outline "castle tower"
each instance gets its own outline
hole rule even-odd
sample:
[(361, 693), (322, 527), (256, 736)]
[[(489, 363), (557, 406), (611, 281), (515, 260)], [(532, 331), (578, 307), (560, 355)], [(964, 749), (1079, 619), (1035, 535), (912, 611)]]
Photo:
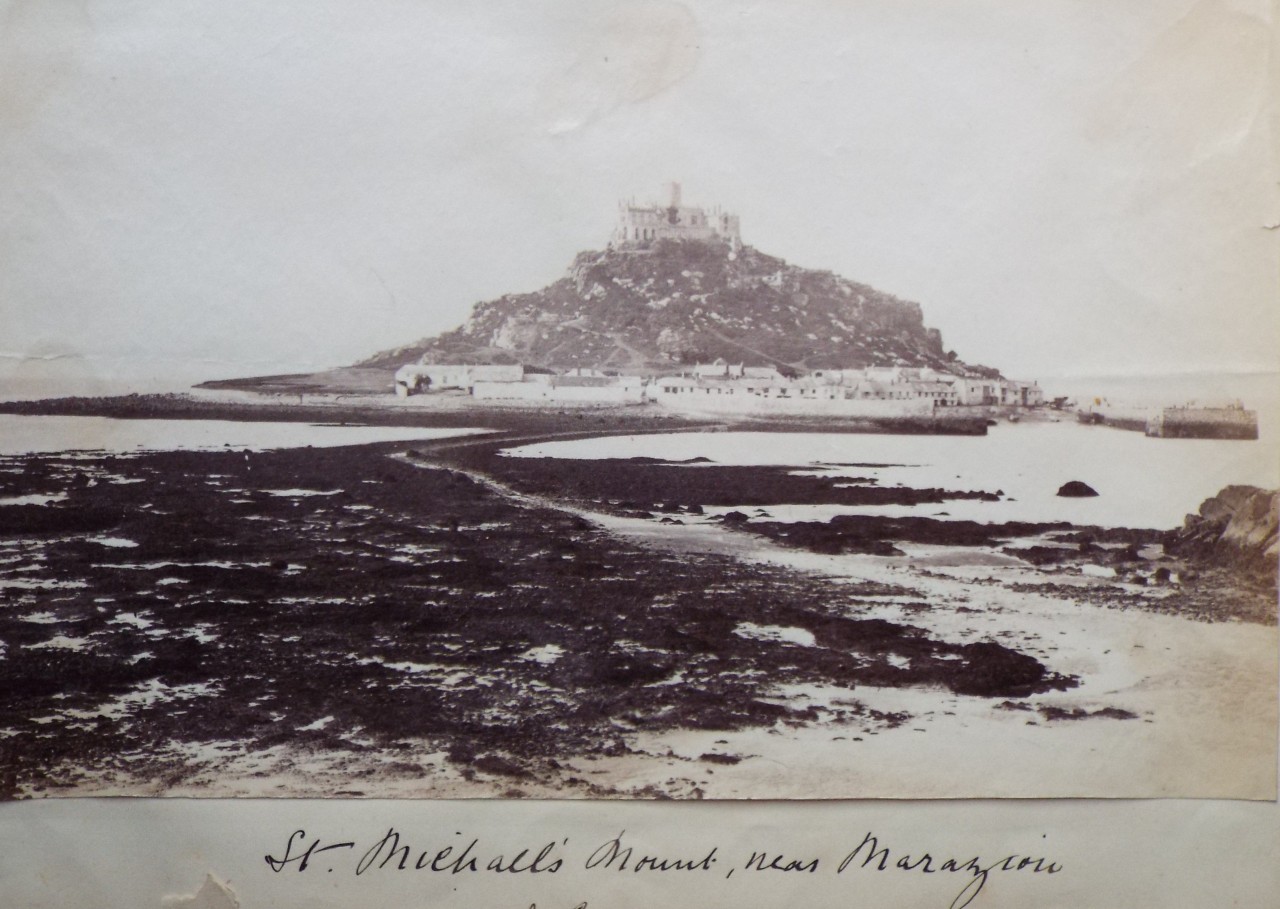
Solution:
[(619, 216), (610, 244), (616, 247), (646, 247), (659, 240), (725, 241), (736, 251), (741, 245), (738, 218), (718, 208), (708, 209), (683, 205), (682, 188), (679, 182), (668, 182), (666, 205), (661, 203), (637, 204), (634, 199), (619, 202)]
[(666, 211), (666, 220), (668, 225), (674, 226), (681, 223), (681, 211), (680, 207), (681, 197), (681, 189), (679, 183), (674, 181), (668, 184), (669, 194), (669, 202)]

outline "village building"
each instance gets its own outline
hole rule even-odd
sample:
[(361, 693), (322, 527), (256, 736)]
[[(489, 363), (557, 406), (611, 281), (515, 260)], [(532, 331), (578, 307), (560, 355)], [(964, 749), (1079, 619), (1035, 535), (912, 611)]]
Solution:
[(401, 397), (423, 394), (462, 393), (477, 399), (550, 403), (563, 402), (637, 404), (643, 403), (645, 379), (638, 376), (611, 376), (599, 371), (585, 368), (575, 369), (564, 375), (532, 370), (521, 365), (425, 364), (406, 364), (398, 370), (395, 377), (396, 394)]
[(570, 375), (527, 375), (523, 381), (513, 382), (494, 381), (490, 382), (477, 382), (470, 393), (477, 399), (532, 403), (627, 404), (645, 404), (646, 379), (638, 376)]
[(521, 382), (525, 376), (525, 368), (521, 365), (449, 364), (432, 364), (415, 363), (402, 366), (395, 374), (395, 388), (397, 396), (406, 397), (414, 394), (439, 392), (453, 390), (469, 392), (477, 382)]
[(896, 399), (876, 397), (860, 388), (831, 385), (810, 378), (788, 379), (776, 374), (770, 378), (673, 376), (659, 377), (650, 382), (646, 391), (647, 398), (660, 405), (683, 411), (717, 413), (830, 416), (837, 417), (887, 418), (929, 414), (936, 405), (926, 398)]
[(862, 377), (886, 385), (899, 383), (910, 379), (919, 377), (919, 370), (907, 367), (897, 366), (877, 367), (868, 367), (862, 370)]
[(814, 370), (810, 375), (814, 381), (829, 385), (859, 384), (867, 379), (862, 370), (830, 369)]
[(926, 399), (934, 402), (935, 406), (945, 407), (958, 405), (958, 394), (953, 383), (942, 381), (932, 381), (920, 380), (908, 383), (914, 396)]
[(997, 405), (1002, 402), (1002, 393), (1000, 384), (998, 380), (987, 378), (957, 377), (952, 384), (955, 390), (958, 404), (966, 406), (988, 406)]
[(1027, 407), (1035, 407), (1044, 404), (1044, 395), (1042, 390), (1036, 382), (1006, 380), (1000, 383), (1001, 393), (1001, 404), (1012, 406)]
[(726, 379), (739, 378), (780, 380), (784, 377), (777, 369), (771, 366), (747, 366), (741, 363), (737, 364), (727, 363), (723, 358), (719, 358), (710, 364), (696, 364), (686, 373), (697, 378), (711, 378)]
[(891, 366), (856, 369), (819, 369), (798, 378), (788, 378), (773, 367), (756, 367), (728, 363), (721, 359), (709, 364), (698, 364), (677, 376), (667, 376), (652, 380), (657, 389), (651, 395), (656, 401), (670, 395), (706, 395), (747, 394), (792, 400), (869, 400), (899, 402), (924, 402), (931, 408), (972, 406), (1036, 407), (1044, 403), (1043, 393), (1037, 383), (1003, 379), (961, 377), (928, 367)]
[(722, 359), (718, 359), (711, 364), (696, 364), (690, 371), (694, 377), (703, 378), (743, 378), (745, 366), (730, 364)]
[(788, 412), (859, 416), (884, 416), (928, 413), (938, 409), (969, 406), (1030, 408), (1043, 405), (1044, 394), (1036, 382), (956, 376), (928, 368), (872, 367), (861, 369), (823, 369), (798, 377), (788, 377), (772, 366), (749, 366), (718, 359), (712, 363), (691, 366), (681, 374), (647, 378), (637, 375), (619, 375), (579, 366), (560, 375), (519, 365), (414, 363), (400, 367), (395, 376), (396, 393), (402, 397), (421, 394), (459, 393), (485, 400), (540, 403), (636, 404), (654, 402), (681, 409), (784, 413)]
[(619, 203), (619, 216), (610, 244), (616, 248), (643, 247), (659, 240), (672, 240), (725, 241), (736, 249), (741, 243), (738, 216), (728, 213), (717, 207), (709, 209), (683, 204), (680, 183), (674, 181), (668, 185), (668, 197), (665, 204), (657, 203), (642, 205), (630, 200)]

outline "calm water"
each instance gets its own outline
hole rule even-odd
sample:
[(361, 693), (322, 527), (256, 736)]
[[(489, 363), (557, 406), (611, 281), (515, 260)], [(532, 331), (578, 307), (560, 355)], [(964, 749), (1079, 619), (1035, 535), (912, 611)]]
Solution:
[[(995, 503), (955, 501), (940, 505), (862, 509), (882, 514), (927, 514), (984, 521), (1061, 520), (1110, 526), (1170, 528), (1224, 486), (1235, 483), (1274, 488), (1280, 485), (1280, 384), (1273, 375), (1236, 373), (1133, 377), (1083, 377), (1044, 381), (1046, 392), (1084, 399), (1096, 395), (1134, 404), (1214, 402), (1238, 398), (1259, 414), (1262, 438), (1256, 442), (1149, 439), (1138, 433), (1076, 425), (1068, 414), (1060, 424), (999, 424), (986, 438), (825, 434), (733, 433), (626, 437), (549, 444), (519, 450), (517, 454), (579, 458), (644, 456), (677, 460), (701, 456), (726, 464), (778, 464), (802, 467), (820, 462), (849, 462), (910, 465), (901, 467), (824, 468), (828, 475), (875, 478), (882, 485), (1003, 491), (1006, 499)], [(145, 450), (316, 447), (439, 438), (483, 431), (192, 420), (120, 420), (86, 417), (29, 417), (0, 415), (0, 455), (92, 449), (116, 453)], [(23, 361), (21, 370), (0, 370), (0, 398), (117, 392), (177, 388), (208, 375), (179, 376), (168, 364), (136, 364), (132, 372), (107, 364)], [(1082, 479), (1101, 493), (1094, 499), (1060, 499), (1054, 494), (1062, 482)], [(822, 519), (837, 509), (821, 507), (770, 510), (779, 519)]]
[[(1103, 526), (1171, 528), (1227, 484), (1249, 484), (1273, 489), (1280, 485), (1280, 464), (1273, 434), (1256, 441), (1151, 439), (1142, 434), (1103, 427), (1087, 427), (1066, 419), (1059, 423), (1000, 424), (985, 437), (764, 433), (698, 433), (628, 436), (527, 446), (509, 453), (517, 456), (570, 458), (647, 457), (675, 460), (703, 457), (724, 465), (784, 465), (821, 470), (825, 476), (872, 477), (882, 486), (936, 487), (954, 490), (1004, 491), (1000, 502), (957, 501), (910, 507), (843, 508), (823, 506), (769, 507), (770, 516), (785, 520), (822, 520), (835, 513), (914, 514), (993, 522), (1020, 520), (1040, 522), (1061, 520)], [(1058, 498), (1056, 490), (1068, 480), (1083, 480), (1100, 493), (1095, 499)], [(903, 466), (835, 467), (826, 465), (847, 463)]]
[(269, 374), (314, 372), (326, 368), (323, 364), (271, 362), (234, 362), (134, 355), (117, 357), (76, 355), (42, 357), (38, 356), (0, 357), (0, 400), (12, 401), (73, 396), (104, 396), (137, 393), (181, 393), (189, 391), (193, 385), (210, 380)]
[(0, 414), (0, 456), (68, 451), (100, 451), (119, 454), (150, 450), (212, 450), (226, 447), (259, 450), (310, 446), (329, 447), (391, 441), (426, 440), (485, 432), (478, 429), (344, 426), (281, 422), (276, 423), (211, 420), (126, 420), (95, 417), (29, 416)]

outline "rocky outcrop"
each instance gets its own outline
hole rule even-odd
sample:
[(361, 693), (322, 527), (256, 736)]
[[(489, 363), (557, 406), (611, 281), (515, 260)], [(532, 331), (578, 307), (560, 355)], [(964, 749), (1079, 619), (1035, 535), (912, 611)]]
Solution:
[(1170, 535), (1165, 548), (1175, 555), (1202, 563), (1231, 569), (1250, 579), (1274, 587), (1277, 582), (1277, 565), (1280, 554), (1277, 529), (1280, 518), (1280, 492), (1249, 486), (1229, 486), (1201, 505), (1197, 514), (1187, 516), (1183, 527)]
[(1060, 497), (1094, 497), (1098, 496), (1097, 491), (1082, 481), (1072, 480), (1062, 485), (1055, 494)]
[(519, 363), (554, 368), (588, 367), (626, 371), (664, 370), (674, 365), (723, 360), (788, 369), (855, 368), (876, 365), (930, 366), (961, 375), (998, 376), (995, 370), (965, 364), (945, 348), (939, 331), (925, 325), (920, 305), (828, 272), (802, 268), (749, 247), (734, 248), (723, 242), (662, 240), (642, 248), (617, 248), (579, 253), (563, 278), (533, 293), (510, 294), (476, 305), (469, 320), (458, 329), (370, 358), (363, 366), (397, 366), (426, 357), (429, 362)]

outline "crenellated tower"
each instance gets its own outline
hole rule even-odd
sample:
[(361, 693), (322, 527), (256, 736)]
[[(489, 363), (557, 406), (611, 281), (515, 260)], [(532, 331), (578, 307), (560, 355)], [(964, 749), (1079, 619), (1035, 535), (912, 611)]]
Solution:
[(739, 218), (718, 207), (708, 209), (683, 205), (681, 184), (674, 181), (668, 184), (665, 204), (658, 202), (642, 205), (632, 199), (619, 202), (619, 217), (610, 244), (615, 247), (642, 247), (662, 239), (712, 241), (719, 240), (727, 242), (735, 249), (741, 245)]

